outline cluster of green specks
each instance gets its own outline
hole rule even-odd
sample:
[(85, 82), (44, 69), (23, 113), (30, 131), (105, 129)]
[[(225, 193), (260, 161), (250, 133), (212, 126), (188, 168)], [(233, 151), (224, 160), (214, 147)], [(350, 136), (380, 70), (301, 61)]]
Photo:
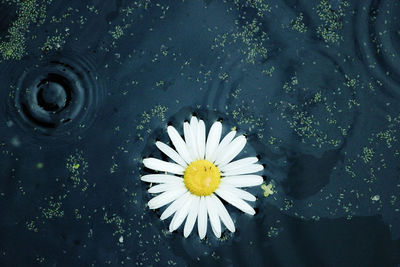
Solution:
[(247, 8), (253, 9), (257, 12), (257, 16), (261, 18), (263, 18), (269, 14), (270, 11), (271, 13), (271, 7), (268, 3), (268, 1), (262, 0), (248, 0), (242, 1), (238, 0), (234, 0), (234, 3), (238, 11), (239, 10)]
[(299, 33), (303, 33), (307, 32), (307, 27), (303, 21), (303, 13), (300, 13), (296, 18), (291, 20), (291, 26), (292, 30), (298, 31)]
[[(82, 150), (78, 150), (66, 157), (65, 162), (65, 166), (66, 170), (65, 175), (55, 179), (55, 184), (51, 189), (44, 197), (40, 196), (36, 201), (40, 203), (37, 207), (39, 213), (27, 217), (24, 223), (27, 231), (40, 235), (53, 229), (48, 225), (56, 223), (62, 225), (70, 224), (79, 225), (79, 232), (87, 233), (86, 237), (81, 235), (76, 242), (80, 244), (82, 249), (86, 248), (88, 244), (95, 238), (105, 235), (110, 235), (115, 241), (115, 245), (123, 250), (125, 245), (125, 240), (135, 235), (136, 237), (141, 235), (138, 227), (136, 231), (132, 230), (132, 223), (137, 220), (141, 224), (145, 208), (143, 206), (143, 214), (138, 213), (131, 216), (122, 215), (116, 212), (110, 207), (114, 202), (107, 201), (107, 205), (99, 204), (94, 206), (79, 197), (89, 194), (89, 190), (95, 187), (96, 182), (89, 188), (87, 179), (88, 173), (88, 164), (85, 158), (85, 154)], [(122, 198), (127, 200), (128, 207), (124, 205), (124, 208), (128, 208), (135, 207), (138, 201), (136, 192), (122, 187), (121, 192)], [(38, 255), (39, 262), (46, 262), (53, 259)], [(100, 234), (92, 225), (100, 225), (96, 227), (103, 227)], [(129, 256), (123, 261), (128, 262), (136, 259)], [(36, 171), (42, 171), (48, 167), (46, 164)], [(139, 241), (140, 247), (145, 247), (144, 241)], [(102, 263), (111, 264), (112, 260), (108, 259)], [(160, 235), (158, 238), (154, 238), (154, 242), (162, 240)], [(97, 203), (97, 199), (93, 200)]]
[(268, 230), (267, 233), (267, 237), (270, 238), (276, 238), (280, 235), (278, 234), (284, 230), (285, 229), (281, 226), (281, 222), (280, 220), (276, 220), (274, 225), (273, 226), (271, 225)]
[[(393, 172), (396, 162), (399, 158), (397, 134), (399, 127), (400, 118), (387, 115), (386, 127), (364, 138), (367, 143), (351, 143), (352, 149), (343, 150), (343, 163), (339, 162), (333, 169), (331, 177), (336, 177), (348, 186), (336, 188), (328, 186), (311, 198), (309, 202), (301, 201), (297, 203), (288, 198), (281, 199), (275, 197), (282, 205), (281, 209), (302, 218), (317, 220), (324, 214), (331, 216), (343, 216), (350, 220), (356, 215), (362, 214), (361, 206), (370, 204), (374, 211), (381, 212), (384, 208), (388, 209), (392, 206), (394, 212), (398, 212), (398, 208), (393, 205), (391, 201), (396, 202), (396, 195), (400, 189), (400, 184), (393, 188), (392, 195), (382, 198), (383, 192), (379, 185), (387, 174)], [(352, 126), (352, 120), (348, 119), (350, 114), (357, 112), (363, 107), (358, 97), (361, 88), (369, 88), (358, 76), (354, 78), (344, 74), (343, 86), (333, 90), (311, 90), (310, 88), (302, 87), (298, 77), (293, 77), (284, 83), (283, 89), (288, 96), (296, 96), (295, 102), (281, 100), (279, 106), (285, 111), (281, 117), (286, 120), (290, 127), (308, 147), (318, 148), (323, 151), (329, 148), (339, 148), (348, 137)], [(326, 211), (318, 215), (312, 212), (315, 202), (324, 203)], [(297, 211), (297, 205), (302, 206), (306, 204), (310, 211), (304, 210), (302, 214)]]
[[(99, 14), (99, 10), (92, 5), (86, 5), (86, 10), (81, 10), (68, 5), (59, 15), (48, 17), (47, 13), (52, 4), (53, 0), (2, 0), (0, 3), (11, 10), (15, 8), (17, 17), (9, 26), (7, 32), (4, 36), (0, 36), (0, 53), (3, 60), (20, 60), (30, 52), (35, 52), (33, 49), (37, 48), (41, 52), (45, 54), (54, 51), (62, 50), (66, 46), (71, 34), (72, 29), (77, 28), (84, 29), (90, 16), (96, 18)], [(112, 35), (117, 37), (120, 33), (119, 28), (116, 28), (116, 32)], [(79, 15), (85, 12), (90, 15)]]
[[(263, 21), (271, 12), (272, 8), (266, 1), (244, 1), (234, 0), (234, 9), (240, 14), (238, 19), (234, 21), (236, 28), (234, 31), (230, 31), (222, 34), (218, 34), (214, 39), (214, 43), (211, 47), (212, 50), (219, 49), (223, 52), (230, 53), (232, 48), (236, 49), (245, 57), (240, 61), (254, 64), (259, 61), (267, 59), (268, 52), (266, 45), (269, 38), (267, 34), (263, 29)], [(250, 22), (246, 17), (248, 10), (256, 11), (256, 15)], [(226, 13), (230, 13), (234, 10), (231, 6)]]
[[(394, 117), (390, 116), (387, 117), (387, 124), (380, 132), (369, 134), (366, 145), (357, 144), (358, 150), (354, 151), (349, 150), (344, 152), (344, 163), (336, 166), (333, 171), (332, 175), (347, 185), (332, 190), (328, 187), (323, 189), (317, 200), (325, 202), (326, 213), (330, 216), (345, 216), (349, 221), (356, 215), (364, 214), (363, 207), (368, 206), (371, 212), (391, 212), (394, 214), (400, 212), (397, 201), (400, 188), (400, 183), (398, 182), (390, 189), (382, 187), (382, 183), (393, 183), (393, 172), (400, 159), (396, 134), (400, 128), (400, 115)], [(391, 142), (386, 142), (386, 138), (382, 137), (385, 133), (390, 133), (388, 138)], [(312, 218), (311, 214), (304, 217), (313, 219), (315, 215)], [(313, 207), (311, 201), (309, 207)]]
[[(169, 9), (169, 5), (163, 5), (159, 3), (154, 5), (150, 0), (145, 0), (143, 1), (135, 1), (130, 3), (126, 6), (119, 9), (119, 14), (122, 19), (115, 23), (110, 23), (111, 28), (108, 32), (112, 39), (110, 45), (105, 46), (101, 46), (101, 49), (105, 51), (110, 52), (113, 50), (117, 51), (121, 41), (125, 37), (130, 37), (134, 36), (134, 30), (132, 30), (132, 26), (137, 24), (143, 17), (142, 15), (138, 15), (142, 10), (146, 11), (151, 8), (154, 8), (154, 6), (159, 9), (160, 14), (159, 19), (162, 20), (164, 19)], [(119, 52), (114, 53), (117, 60), (120, 59), (121, 55)], [(148, 29), (151, 31), (153, 29)]]
[(361, 157), (365, 164), (368, 164), (373, 158), (374, 154), (374, 150), (371, 148), (367, 147), (363, 147), (363, 151)]
[[(364, 182), (371, 185), (375, 185), (376, 183), (382, 181), (377, 179), (379, 177), (384, 177), (386, 171), (393, 169), (400, 158), (400, 152), (398, 148), (398, 139), (396, 138), (400, 129), (400, 113), (396, 116), (387, 115), (386, 121), (387, 125), (377, 133), (373, 133), (369, 136), (367, 145), (361, 148), (359, 153), (352, 160), (352, 164), (367, 170), (366, 173), (361, 176)], [(374, 188), (370, 186), (369, 191), (374, 192)], [(400, 192), (400, 183), (398, 183), (397, 188)], [(353, 178), (356, 175), (352, 175)]]
[(62, 48), (65, 44), (66, 43), (66, 39), (69, 35), (69, 31), (67, 30), (63, 33), (59, 33), (57, 29), (54, 36), (46, 36), (46, 40), (41, 48), (43, 51), (47, 52), (51, 50), (58, 50)]
[[(270, 114), (264, 118), (252, 110), (252, 101), (242, 95), (253, 89), (241, 86), (231, 90), (233, 102), (229, 107), (230, 114), (242, 128), (248, 123), (254, 125), (248, 129), (256, 130), (268, 127), (271, 133), (263, 139), (266, 130), (259, 137), (278, 152), (281, 145), (288, 141), (282, 136), (273, 134), (277, 128), (269, 127), (268, 121), (284, 121), (300, 140), (305, 150), (320, 153), (331, 150), (340, 152), (339, 160), (332, 170), (331, 179), (336, 178), (348, 186), (328, 186), (306, 201), (300, 201), (283, 196), (278, 184), (263, 184), (261, 188), (268, 201), (276, 202), (282, 211), (292, 214), (301, 218), (318, 221), (323, 216), (343, 216), (348, 219), (364, 213), (362, 205), (370, 205), (375, 212), (389, 211), (398, 212), (398, 196), (400, 185), (394, 186), (390, 193), (383, 191), (381, 184), (384, 177), (392, 176), (399, 158), (398, 142), (399, 120), (398, 116), (388, 115), (380, 129), (369, 133), (359, 142), (346, 143), (346, 139), (353, 140), (353, 120), (360, 111), (365, 110), (364, 94), (371, 98), (383, 85), (379, 80), (372, 82), (356, 72), (344, 71), (332, 65), (325, 66), (320, 71), (332, 71), (330, 75), (340, 82), (332, 86), (321, 82), (316, 86), (309, 86), (310, 76), (299, 67), (297, 72), (281, 83), (282, 87), (277, 95), (266, 94), (265, 98), (272, 111), (277, 111), (278, 117)], [(343, 0), (336, 6), (331, 6), (328, 1), (320, 1), (315, 10), (322, 24), (313, 29), (322, 37), (324, 44), (339, 44), (343, 40), (342, 31), (346, 23), (344, 19), (349, 10), (349, 4)], [(299, 33), (305, 33), (310, 30), (304, 23), (304, 14), (299, 12), (297, 17), (291, 20), (288, 28)], [(231, 33), (219, 34), (212, 48), (220, 47), (226, 54), (230, 53), (226, 47), (232, 48), (230, 41)], [(267, 68), (263, 66), (261, 72), (265, 79), (274, 78), (279, 69), (271, 61)], [(339, 53), (333, 56), (344, 62), (353, 62), (354, 58), (344, 56)], [(300, 66), (318, 66), (322, 61), (303, 61)], [(315, 212), (316, 203), (323, 203), (327, 209), (319, 214)], [(242, 53), (242, 62), (258, 65), (256, 61), (246, 60), (248, 54)], [(263, 45), (267, 46), (270, 40), (266, 39)], [(254, 120), (259, 115), (260, 121)], [(252, 35), (253, 42), (258, 43)], [(298, 211), (305, 206), (303, 212)]]
[(27, 53), (26, 49), (27, 45), (27, 34), (32, 24), (38, 24), (42, 23), (45, 16), (45, 3), (40, 4), (38, 0), (3, 0), (0, 4), (5, 4), (10, 5), (15, 4), (17, 7), (17, 19), (12, 23), (7, 32), (6, 36), (0, 38), (0, 52), (4, 60), (10, 60), (8, 59), (18, 60), (22, 58)]
[(262, 25), (255, 17), (252, 22), (245, 21), (243, 26), (239, 21), (235, 21), (235, 23), (238, 27), (237, 26), (237, 31), (230, 33), (226, 33), (219, 35), (215, 38), (215, 42), (212, 46), (212, 49), (220, 48), (225, 53), (225, 46), (229, 44), (230, 46), (233, 44), (238, 43), (240, 44), (238, 49), (242, 54), (245, 58), (244, 59), (245, 62), (254, 64), (257, 61), (262, 60), (267, 58), (267, 49), (265, 46), (265, 42), (269, 39), (266, 33), (261, 30)]
[(317, 27), (317, 32), (323, 39), (327, 43), (338, 43), (342, 38), (340, 32), (343, 27), (343, 18), (345, 14), (345, 10), (350, 4), (346, 1), (340, 1), (340, 3), (336, 9), (334, 9), (328, 0), (321, 0), (316, 9), (320, 20), (322, 21), (322, 24)]
[[(351, 125), (341, 119), (345, 116), (346, 110), (343, 110), (340, 104), (344, 104), (345, 101), (353, 103), (355, 101), (353, 95), (348, 98), (342, 97), (342, 90), (339, 86), (337, 89), (326, 91), (330, 93), (322, 93), (322, 90), (316, 90), (311, 88), (300, 86), (297, 75), (291, 77), (289, 81), (285, 82), (282, 89), (286, 92), (286, 97), (279, 101), (279, 107), (283, 112), (280, 117), (287, 122), (289, 126), (301, 139), (301, 143), (306, 143), (314, 147), (321, 148), (325, 146), (338, 147), (342, 141)], [(353, 106), (348, 105), (349, 112)]]
[(240, 51), (246, 56), (245, 61), (249, 63), (253, 63), (254, 65), (256, 59), (260, 60), (261, 59), (267, 59), (267, 50), (264, 44), (267, 39), (268, 41), (268, 36), (264, 31), (260, 30), (261, 24), (256, 20), (258, 19), (253, 19), (251, 23), (247, 22), (242, 26), (240, 31), (232, 34), (233, 42), (240, 40), (246, 48), (241, 48)]
[[(123, 36), (124, 32), (123, 28), (119, 25), (116, 25), (114, 29), (115, 30), (110, 31), (111, 36), (112, 34), (113, 39), (117, 40), (118, 39)], [(127, 27), (126, 25), (125, 27)]]
[(259, 139), (263, 139), (263, 129), (265, 120), (263, 116), (264, 115), (255, 115), (251, 109), (251, 103), (245, 103), (247, 104), (240, 103), (242, 104), (237, 104), (234, 108), (230, 113), (228, 112), (232, 117), (240, 128), (245, 131), (249, 134), (251, 134), (255, 133)]
[(397, 142), (396, 133), (397, 133), (397, 129), (392, 127), (393, 125), (394, 124), (390, 124), (388, 128), (384, 130), (377, 133), (376, 136), (379, 140), (384, 142), (386, 144), (387, 148), (392, 148), (393, 144)]
[(166, 116), (165, 114), (168, 110), (169, 109), (165, 106), (161, 105), (155, 105), (151, 110), (151, 116), (153, 117), (157, 117), (160, 121), (164, 122), (166, 120)]
[(41, 207), (42, 214), (45, 219), (61, 218), (64, 216), (64, 212), (62, 208), (62, 201), (64, 197), (60, 196), (56, 197), (58, 198), (51, 197), (43, 199), (46, 201), (48, 201), (48, 205), (45, 207)]
[(74, 154), (70, 155), (67, 159), (66, 163), (66, 167), (69, 171), (70, 177), (69, 177), (73, 184), (74, 189), (79, 187), (82, 191), (86, 191), (88, 187), (88, 182), (86, 178), (86, 175), (88, 167), (88, 162), (84, 159), (83, 155), (83, 151), (78, 151)]
[[(56, 186), (49, 192), (49, 195), (45, 194), (45, 195), (38, 206), (38, 210), (40, 211), (40, 216), (35, 216), (27, 219), (25, 223), (26, 228), (30, 231), (37, 232), (43, 231), (46, 229), (46, 225), (49, 221), (62, 219), (66, 217), (73, 217), (77, 220), (81, 220), (83, 216), (80, 210), (84, 210), (85, 206), (72, 210), (69, 204), (71, 200), (71, 194), (75, 194), (77, 189), (81, 192), (85, 192), (88, 188), (88, 183), (86, 179), (88, 164), (84, 158), (83, 151), (77, 151), (73, 154), (69, 155), (66, 159), (66, 166), (67, 172), (66, 177), (55, 178)], [(36, 165), (37, 172), (42, 172), (51, 167), (39, 162)]]
[[(46, 20), (46, 25), (52, 25), (51, 30), (47, 35), (45, 40), (39, 48), (41, 50), (46, 53), (53, 51), (62, 50), (65, 46), (70, 36), (71, 32), (71, 28), (78, 26), (83, 28), (87, 24), (88, 18), (84, 16), (80, 15), (80, 10), (72, 7), (67, 7), (61, 15), (57, 16), (52, 16)], [(87, 9), (95, 15), (95, 9), (91, 9), (88, 5)]]
[(136, 127), (137, 132), (137, 137), (140, 141), (144, 141), (143, 132), (147, 132), (147, 134), (151, 133), (151, 129), (150, 124), (153, 119), (157, 119), (162, 122), (165, 122), (166, 118), (166, 117), (165, 113), (168, 111), (168, 107), (159, 104), (157, 105), (156, 105), (148, 111), (144, 111), (141, 115), (140, 121), (138, 123)]
[[(123, 235), (125, 232), (123, 225), (125, 224), (125, 220), (120, 216), (115, 214), (113, 214), (110, 216), (106, 211), (103, 218), (105, 223), (113, 225), (115, 227), (115, 231), (113, 233), (114, 237), (115, 235), (119, 235), (120, 236), (119, 241), (121, 243), (123, 243)], [(104, 207), (103, 210), (105, 210)]]
[(26, 227), (29, 231), (38, 232), (38, 228), (37, 227), (35, 221), (26, 221), (25, 226), (26, 224)]

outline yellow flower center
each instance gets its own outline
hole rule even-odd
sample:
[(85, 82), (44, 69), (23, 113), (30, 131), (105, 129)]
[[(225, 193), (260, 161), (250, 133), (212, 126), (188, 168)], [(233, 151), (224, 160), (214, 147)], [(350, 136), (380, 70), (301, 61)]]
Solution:
[(211, 162), (207, 160), (196, 160), (189, 165), (185, 170), (184, 175), (184, 183), (188, 190), (193, 194), (199, 196), (204, 196), (211, 195), (218, 187), (220, 183), (220, 177), (221, 177), (219, 169)]

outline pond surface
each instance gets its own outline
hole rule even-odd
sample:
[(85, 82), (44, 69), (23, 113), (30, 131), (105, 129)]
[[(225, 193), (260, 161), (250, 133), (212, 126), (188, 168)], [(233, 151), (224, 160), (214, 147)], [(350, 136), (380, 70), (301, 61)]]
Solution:
[[(124, 1), (0, 0), (0, 266), (169, 266), (400, 266), (400, 2), (392, 0), (230, 1)], [(222, 118), (224, 135), (233, 128), (247, 136), (247, 145), (240, 157), (258, 155), (264, 167), (265, 183), (247, 190), (258, 198), (252, 205), (257, 211), (255, 217), (245, 214), (231, 206), (226, 205), (237, 229), (233, 234), (223, 228), (222, 239), (215, 238), (209, 227), (206, 239), (201, 240), (195, 231), (185, 240), (182, 227), (171, 234), (168, 230), (169, 220), (159, 220), (163, 209), (151, 211), (146, 204), (152, 197), (147, 191), (148, 185), (139, 179), (149, 171), (143, 168), (142, 159), (149, 156), (162, 157), (154, 144), (157, 139), (168, 143), (167, 124), (174, 125), (182, 135), (183, 122), (190, 119), (193, 113), (203, 119), (208, 130), (214, 121)]]

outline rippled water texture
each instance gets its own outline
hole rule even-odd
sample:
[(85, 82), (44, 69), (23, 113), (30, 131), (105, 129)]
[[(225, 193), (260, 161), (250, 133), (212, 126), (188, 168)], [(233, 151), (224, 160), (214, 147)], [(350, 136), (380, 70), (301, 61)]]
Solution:
[[(112, 1), (0, 0), (0, 266), (107, 266), (165, 266), (169, 265), (254, 266), (398, 266), (400, 262), (400, 17), (400, 2), (393, 0), (238, 1)], [(248, 136), (248, 146), (241, 156), (258, 155), (265, 166), (265, 184), (248, 190), (257, 196), (255, 217), (249, 216), (232, 207), (227, 206), (238, 230), (233, 234), (225, 230), (221, 239), (215, 239), (210, 229), (206, 239), (201, 241), (195, 233), (185, 240), (181, 229), (173, 233), (168, 232), (169, 220), (159, 220), (162, 210), (150, 211), (146, 204), (151, 197), (138, 177), (149, 172), (142, 168), (142, 157), (163, 157), (154, 145), (156, 139), (169, 143), (166, 128), (168, 123), (181, 130), (182, 124), (194, 112), (205, 121), (208, 129), (216, 119), (223, 119), (223, 134), (234, 128)]]

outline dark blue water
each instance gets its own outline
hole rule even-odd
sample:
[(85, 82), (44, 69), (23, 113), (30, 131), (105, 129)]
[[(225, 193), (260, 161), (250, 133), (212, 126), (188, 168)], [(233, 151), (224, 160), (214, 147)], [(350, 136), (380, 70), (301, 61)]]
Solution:
[[(400, 262), (400, 15), (400, 2), (396, 0), (234, 1), (81, 1), (1, 0), (0, 8), (0, 266), (122, 266), (215, 265), (230, 266), (399, 266)], [(241, 156), (258, 154), (264, 166), (265, 184), (248, 190), (257, 196), (255, 217), (249, 216), (227, 205), (237, 229), (235, 233), (224, 231), (222, 239), (215, 238), (209, 228), (207, 238), (201, 241), (195, 231), (185, 240), (181, 228), (172, 234), (168, 232), (169, 221), (159, 220), (162, 210), (150, 211), (146, 205), (151, 196), (147, 192), (147, 185), (138, 178), (145, 173), (141, 160), (147, 156), (161, 157), (154, 144), (156, 139), (168, 142), (166, 127), (169, 122), (181, 131), (182, 122), (190, 118), (193, 112), (206, 121), (207, 129), (218, 118), (223, 119), (224, 134), (234, 127), (248, 136), (248, 145)]]

